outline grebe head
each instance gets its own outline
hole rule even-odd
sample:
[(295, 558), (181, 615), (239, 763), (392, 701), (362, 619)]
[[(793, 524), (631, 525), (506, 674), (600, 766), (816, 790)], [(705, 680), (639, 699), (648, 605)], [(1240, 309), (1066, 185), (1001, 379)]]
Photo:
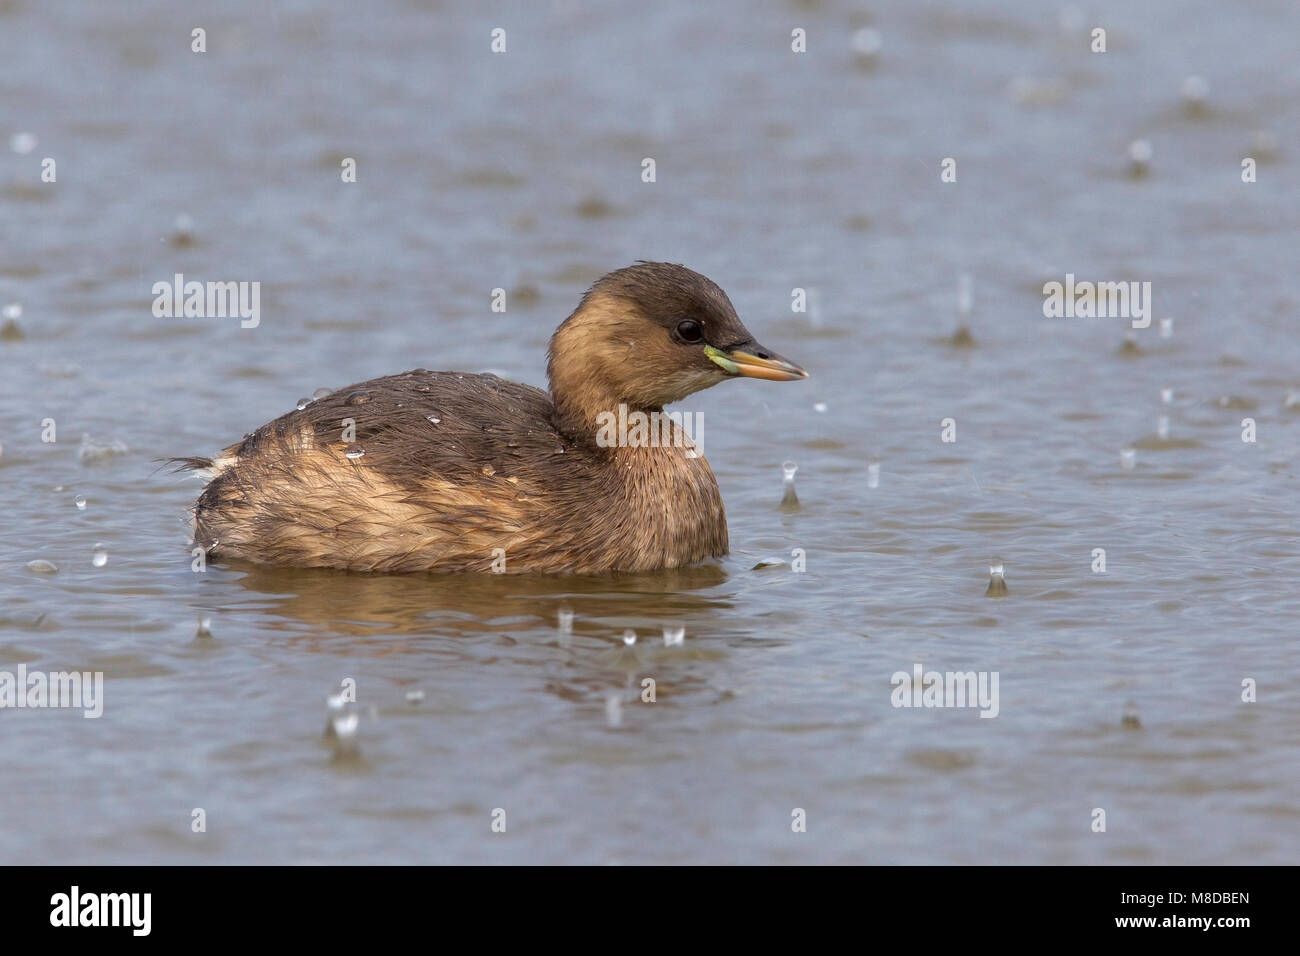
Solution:
[(657, 409), (732, 377), (751, 377), (783, 382), (807, 378), (805, 370), (759, 344), (741, 322), (725, 292), (709, 279), (678, 264), (643, 262), (608, 274), (597, 281), (551, 339), (548, 366), (552, 395), (562, 416), (589, 421), (595, 413), (625, 403), (632, 408)]

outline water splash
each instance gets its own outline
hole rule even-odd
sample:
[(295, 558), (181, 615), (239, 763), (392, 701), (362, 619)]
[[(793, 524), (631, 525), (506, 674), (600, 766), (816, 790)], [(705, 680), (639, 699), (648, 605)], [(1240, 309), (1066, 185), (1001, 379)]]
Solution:
[(207, 616), (199, 616), (195, 637), (199, 639), (212, 638), (211, 623), (211, 617)]
[(875, 489), (879, 487), (881, 467), (879, 462), (869, 462), (867, 466), (867, 487), (870, 489)]
[(1128, 447), (1121, 450), (1120, 457), (1120, 461), (1121, 467), (1125, 470), (1133, 470), (1136, 466), (1136, 449)]
[(417, 689), (406, 692), (405, 699), (410, 705), (415, 706), (424, 701), (425, 697), (425, 691)]
[(115, 439), (107, 443), (100, 443), (91, 439), (89, 435), (83, 434), (78, 451), (78, 457), (81, 463), (85, 465), (96, 464), (121, 455), (127, 454), (129, 450), (125, 443), (120, 440)]
[(1140, 729), (1142, 725), (1139, 717), (1137, 705), (1134, 701), (1130, 700), (1124, 706), (1121, 718), (1121, 726), (1127, 729)]
[(557, 635), (559, 644), (563, 647), (567, 647), (571, 644), (573, 633), (573, 627), (575, 615), (572, 609), (562, 608), (558, 611), (557, 620)]
[(791, 460), (787, 460), (782, 463), (783, 481), (783, 496), (780, 504), (780, 508), (791, 510), (799, 508), (799, 500), (795, 489), (794, 478), (798, 468), (797, 464)]
[(675, 646), (681, 646), (684, 644), (685, 630), (685, 626), (675, 626), (665, 625), (663, 628), (663, 636), (664, 646), (670, 647)]
[(883, 47), (883, 36), (879, 31), (868, 28), (856, 30), (851, 36), (850, 45), (859, 68), (869, 69), (877, 66)]
[(102, 567), (106, 565), (108, 561), (108, 553), (106, 547), (101, 543), (96, 543), (92, 549), (92, 565), (95, 567)]
[(1197, 75), (1190, 75), (1184, 79), (1180, 89), (1180, 94), (1183, 101), (1185, 111), (1191, 116), (1198, 117), (1204, 116), (1208, 110), (1208, 98), (1210, 90), (1210, 85), (1204, 77)]
[(1161, 339), (1171, 339), (1173, 332), (1173, 318), (1160, 318), (1159, 327), (1159, 334)]
[(23, 307), (21, 303), (17, 302), (12, 302), (5, 305), (0, 310), (0, 316), (9, 320), (15, 320), (22, 317), (23, 311)]
[(1153, 148), (1151, 143), (1144, 139), (1138, 139), (1131, 142), (1126, 150), (1129, 162), (1129, 175), (1135, 178), (1143, 177), (1149, 174), (1151, 161), (1153, 157)]
[(630, 647), (636, 644), (637, 640), (637, 636), (635, 630), (627, 628), (622, 636), (622, 641), (624, 645)]
[(606, 696), (605, 703), (605, 709), (606, 723), (609, 728), (614, 729), (621, 727), (622, 723), (622, 701), (620, 696), (614, 692)]
[(194, 220), (189, 214), (181, 213), (174, 218), (171, 240), (172, 244), (179, 247), (186, 247), (191, 246), (195, 243), (194, 226)]
[(1004, 564), (1001, 558), (994, 558), (990, 564), (990, 574), (988, 586), (985, 593), (985, 597), (999, 597), (1007, 595), (1008, 590), (1005, 578)]
[(959, 277), (958, 284), (957, 311), (960, 316), (965, 317), (971, 313), (973, 304), (972, 275), (963, 272)]
[(334, 755), (336, 759), (356, 756), (359, 752), (359, 744), (358, 735), (360, 716), (355, 712), (345, 712), (337, 715), (332, 718), (330, 725), (333, 731), (333, 737), (335, 744)]

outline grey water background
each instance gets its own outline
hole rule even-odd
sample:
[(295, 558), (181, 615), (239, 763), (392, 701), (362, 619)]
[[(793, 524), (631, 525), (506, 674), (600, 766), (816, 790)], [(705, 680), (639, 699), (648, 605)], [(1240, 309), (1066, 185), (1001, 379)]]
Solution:
[[(111, 863), (365, 862), (1292, 863), (1300, 834), (1300, 682), (1296, 454), (1300, 444), (1296, 263), (1300, 8), (1291, 2), (849, 2), (664, 4), (0, 2), (0, 296), (11, 321), (0, 337), (0, 669), (103, 670), (105, 711), (0, 710), (0, 862)], [(597, 275), (640, 258), (681, 261), (720, 282), (758, 338), (809, 368), (808, 383), (730, 382), (690, 399), (728, 508), (733, 554), (718, 566), (668, 574), (584, 578), (364, 576), (216, 564), (192, 572), (185, 514), (201, 486), (156, 470), (155, 458), (212, 453), (314, 392), (409, 368), (484, 370), (542, 385), (546, 338)], [(1044, 319), (1042, 283), (1079, 279), (1152, 282), (1156, 320), (1127, 346), (1124, 318)], [(261, 322), (153, 317), (151, 286), (180, 272), (190, 279), (262, 282)], [(999, 672), (1001, 711), (894, 709), (889, 678), (912, 667)], [(326, 696), (356, 681), (359, 757), (338, 759), (325, 737)], [(783, 460), (796, 461), (799, 510), (781, 510)], [(1148, 176), (1131, 176), (1126, 150), (1138, 138), (1153, 146)], [(1006, 562), (1007, 597), (984, 597), (992, 558)], [(1180, 93), (1189, 75), (1210, 84), (1199, 112)], [(684, 647), (663, 647), (664, 625), (685, 626)], [(576, 613), (571, 643), (556, 633), (561, 608)], [(1107, 53), (1089, 52), (1091, 27), (1107, 28)], [(970, 312), (958, 310), (959, 276), (970, 276)], [(942, 158), (957, 159), (958, 182), (940, 183)], [(791, 312), (793, 288), (809, 289), (809, 311)], [(1258, 182), (1241, 182), (1244, 156), (1258, 158)], [(342, 158), (357, 159), (358, 182), (341, 183)], [(43, 157), (57, 160), (57, 183), (39, 181)], [(507, 313), (490, 312), (495, 287), (509, 290)], [(190, 52), (192, 28), (207, 30), (207, 53)], [(507, 53), (488, 50), (496, 26), (507, 29)], [(657, 703), (639, 701), (645, 676), (657, 680)], [(807, 53), (791, 53), (793, 28), (807, 30)], [(657, 182), (641, 182), (642, 158), (657, 160)], [(1242, 679), (1258, 681), (1258, 702), (1242, 702)]]

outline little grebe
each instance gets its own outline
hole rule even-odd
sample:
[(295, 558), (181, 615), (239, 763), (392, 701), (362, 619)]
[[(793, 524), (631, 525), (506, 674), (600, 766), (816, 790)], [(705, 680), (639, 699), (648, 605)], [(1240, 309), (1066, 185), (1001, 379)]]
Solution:
[(713, 472), (678, 424), (654, 419), (671, 432), (671, 441), (608, 441), (608, 426), (618, 411), (650, 413), (730, 377), (744, 376), (781, 381), (807, 378), (806, 371), (757, 344), (718, 285), (681, 265), (645, 262), (610, 273), (596, 282), (550, 340), (548, 370), (551, 393), (486, 374), (412, 371), (345, 387), (272, 421), (214, 458), (179, 459), (177, 463), (211, 478), (195, 505), (195, 543), (214, 554), (274, 565), (389, 572), (436, 571), (586, 572), (672, 569), (728, 553), (728, 536), (723, 503)]

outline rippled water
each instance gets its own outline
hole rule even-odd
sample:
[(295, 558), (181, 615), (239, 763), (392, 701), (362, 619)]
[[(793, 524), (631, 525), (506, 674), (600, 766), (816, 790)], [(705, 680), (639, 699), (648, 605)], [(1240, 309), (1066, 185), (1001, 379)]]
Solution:
[[(62, 710), (0, 710), (0, 860), (7, 862), (1294, 862), (1300, 825), (1296, 460), (1300, 431), (1296, 282), (1297, 7), (1288, 3), (1090, 4), (1086, 13), (1037, 2), (669, 4), (590, 10), (569, 2), (496, 9), (447, 3), (131, 5), (0, 1), (0, 304), (10, 306), (0, 336), (0, 669), (103, 671), (103, 718)], [(639, 258), (682, 261), (720, 282), (759, 339), (810, 368), (806, 384), (728, 383), (687, 402), (708, 421), (706, 448), (727, 502), (734, 554), (721, 565), (677, 573), (585, 578), (362, 576), (217, 564), (192, 572), (185, 513), (200, 486), (154, 470), (157, 457), (212, 453), (315, 391), (413, 367), (481, 369), (541, 384), (545, 339), (596, 275)], [(1125, 319), (1044, 319), (1041, 286), (1068, 273), (1092, 280), (1151, 281), (1158, 319), (1128, 345)], [(262, 282), (261, 321), (154, 318), (151, 285), (180, 271), (189, 278)], [(891, 707), (891, 675), (913, 667), (999, 672), (1000, 713)], [(327, 738), (327, 697), (355, 681), (355, 737)], [(1147, 176), (1133, 176), (1126, 151), (1140, 138), (1152, 145)], [(782, 507), (784, 460), (795, 461), (798, 507)], [(1004, 562), (1007, 596), (985, 597), (993, 560)], [(1192, 75), (1209, 82), (1202, 108), (1181, 93)], [(1092, 26), (1108, 28), (1107, 53), (1088, 52)], [(1258, 182), (1241, 182), (1242, 157), (1258, 158)], [(495, 26), (507, 28), (507, 53), (488, 51)], [(682, 646), (664, 647), (663, 627), (685, 627)], [(957, 159), (957, 183), (939, 182), (944, 157)], [(207, 53), (190, 52), (193, 27), (207, 29)], [(489, 310), (496, 287), (510, 292), (505, 315)], [(793, 28), (806, 29), (808, 53), (790, 52)], [(808, 312), (791, 312), (793, 288), (808, 290)], [(45, 156), (57, 160), (57, 182), (39, 181)], [(357, 183), (340, 182), (345, 157), (357, 159)], [(1242, 702), (1243, 679), (1258, 681), (1258, 702)]]

